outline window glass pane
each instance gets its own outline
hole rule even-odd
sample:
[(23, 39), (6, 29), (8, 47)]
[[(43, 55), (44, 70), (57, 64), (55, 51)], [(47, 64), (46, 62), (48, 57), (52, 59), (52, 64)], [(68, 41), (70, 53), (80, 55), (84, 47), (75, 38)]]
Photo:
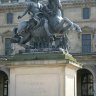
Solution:
[(91, 51), (91, 34), (82, 34), (82, 53), (90, 53)]
[(7, 88), (4, 88), (4, 96), (7, 96)]
[(88, 95), (93, 95), (94, 94), (93, 91), (94, 93), (93, 88), (93, 84), (88, 84)]
[(83, 19), (89, 19), (90, 17), (90, 8), (83, 8)]
[(90, 34), (82, 34), (82, 40), (90, 40), (91, 36)]
[(5, 55), (10, 55), (12, 51), (11, 45), (11, 41), (10, 38), (5, 38)]
[(93, 76), (92, 75), (88, 75), (88, 82), (93, 82)]
[(85, 95), (86, 96), (87, 94), (87, 84), (83, 84), (82, 87), (82, 95), (84, 96)]
[(7, 24), (12, 24), (13, 22), (13, 13), (7, 13)]
[(82, 78), (82, 82), (85, 83), (83, 82), (87, 82), (87, 76), (85, 74)]

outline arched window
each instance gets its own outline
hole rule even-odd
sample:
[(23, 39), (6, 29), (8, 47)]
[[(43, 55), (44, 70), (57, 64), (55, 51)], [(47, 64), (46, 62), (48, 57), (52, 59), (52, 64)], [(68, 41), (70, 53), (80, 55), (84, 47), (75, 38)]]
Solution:
[(93, 76), (91, 72), (86, 69), (81, 69), (83, 70), (79, 70), (77, 73), (77, 91), (78, 89), (77, 93), (80, 94), (77, 96), (94, 96), (94, 91), (93, 80)]
[(92, 74), (88, 71), (86, 70), (82, 70), (85, 72), (82, 73), (81, 80), (81, 90), (82, 96), (93, 96), (93, 90), (94, 92), (93, 85), (93, 78)]
[(8, 77), (6, 73), (2, 71), (0, 71), (0, 96), (8, 96)]

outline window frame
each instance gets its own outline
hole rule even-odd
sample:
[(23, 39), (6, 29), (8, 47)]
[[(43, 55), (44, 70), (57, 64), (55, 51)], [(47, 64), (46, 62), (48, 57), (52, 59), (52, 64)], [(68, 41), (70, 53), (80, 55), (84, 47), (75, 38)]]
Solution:
[[(82, 55), (83, 54), (91, 53), (92, 49), (91, 46), (92, 48), (92, 36), (89, 32), (88, 34), (82, 34)], [(85, 35), (87, 38), (84, 38), (83, 36)], [(89, 34), (90, 37), (88, 37)], [(86, 44), (86, 42), (87, 42), (87, 43)], [(84, 48), (85, 48), (85, 49), (84, 50)], [(86, 50), (86, 51), (85, 52), (85, 50)]]
[(5, 38), (5, 54), (6, 56), (11, 54), (12, 50), (11, 42), (11, 38)]
[[(87, 7), (84, 7), (82, 10), (82, 19), (86, 20), (89, 19), (90, 19), (91, 15), (91, 8)], [(87, 15), (86, 16), (86, 14), (87, 14)]]
[(9, 24), (13, 24), (13, 22), (14, 14), (10, 12), (11, 13), (7, 13), (6, 16), (6, 23)]

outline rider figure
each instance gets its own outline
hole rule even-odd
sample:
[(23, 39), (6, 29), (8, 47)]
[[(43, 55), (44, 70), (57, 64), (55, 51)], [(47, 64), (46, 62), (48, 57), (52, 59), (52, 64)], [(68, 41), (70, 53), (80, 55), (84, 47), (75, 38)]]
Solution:
[[(30, 0), (31, 1), (30, 4), (29, 3), (27, 8), (25, 11), (21, 16), (18, 16), (18, 19), (22, 18), (23, 16), (25, 16), (27, 13), (31, 16), (31, 19), (29, 20), (29, 23), (27, 28), (29, 27), (32, 21), (32, 20), (35, 20), (36, 21), (36, 25), (35, 28), (38, 28), (40, 24), (40, 21), (42, 17), (42, 14), (45, 15), (42, 13), (42, 8), (43, 8), (42, 4), (39, 3), (39, 0)], [(44, 20), (44, 28), (45, 28), (45, 30), (48, 36), (51, 36), (51, 33), (49, 32), (49, 28), (48, 28), (48, 20), (47, 20), (46, 15), (45, 18), (43, 17), (43, 20)], [(32, 26), (31, 27), (32, 27)], [(33, 29), (33, 28), (32, 28)]]
[(48, 5), (49, 9), (53, 10), (56, 14), (57, 11), (55, 10), (60, 9), (62, 12), (62, 5), (60, 1), (61, 0), (48, 0), (49, 5), (48, 3)]

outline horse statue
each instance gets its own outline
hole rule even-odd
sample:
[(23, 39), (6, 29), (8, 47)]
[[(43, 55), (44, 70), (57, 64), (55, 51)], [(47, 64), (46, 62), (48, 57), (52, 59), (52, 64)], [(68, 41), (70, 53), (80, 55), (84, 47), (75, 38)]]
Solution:
[[(24, 45), (28, 42), (33, 38), (35, 38), (33, 39), (37, 41), (37, 42), (45, 40), (45, 42), (48, 41), (53, 40), (55, 35), (53, 34), (64, 34), (64, 36), (67, 34), (69, 29), (72, 29), (76, 31), (77, 32), (81, 32), (81, 28), (76, 24), (71, 21), (67, 18), (65, 17), (63, 18), (62, 14), (62, 10), (60, 0), (48, 0), (48, 4), (45, 6), (44, 6), (33, 16), (32, 17), (29, 21), (24, 21), (19, 24), (17, 28), (14, 28), (14, 33), (12, 38), (12, 42), (14, 43), (18, 43), (22, 45)], [(33, 14), (35, 10), (35, 8), (37, 8), (37, 6), (36, 6), (37, 2), (35, 2), (31, 1), (32, 7), (33, 8), (31, 11), (29, 7), (26, 12), (22, 15), (22, 17), (27, 13)], [(67, 41), (66, 39), (65, 49), (67, 48), (66, 43), (67, 45)], [(21, 18), (20, 15), (19, 18)]]

